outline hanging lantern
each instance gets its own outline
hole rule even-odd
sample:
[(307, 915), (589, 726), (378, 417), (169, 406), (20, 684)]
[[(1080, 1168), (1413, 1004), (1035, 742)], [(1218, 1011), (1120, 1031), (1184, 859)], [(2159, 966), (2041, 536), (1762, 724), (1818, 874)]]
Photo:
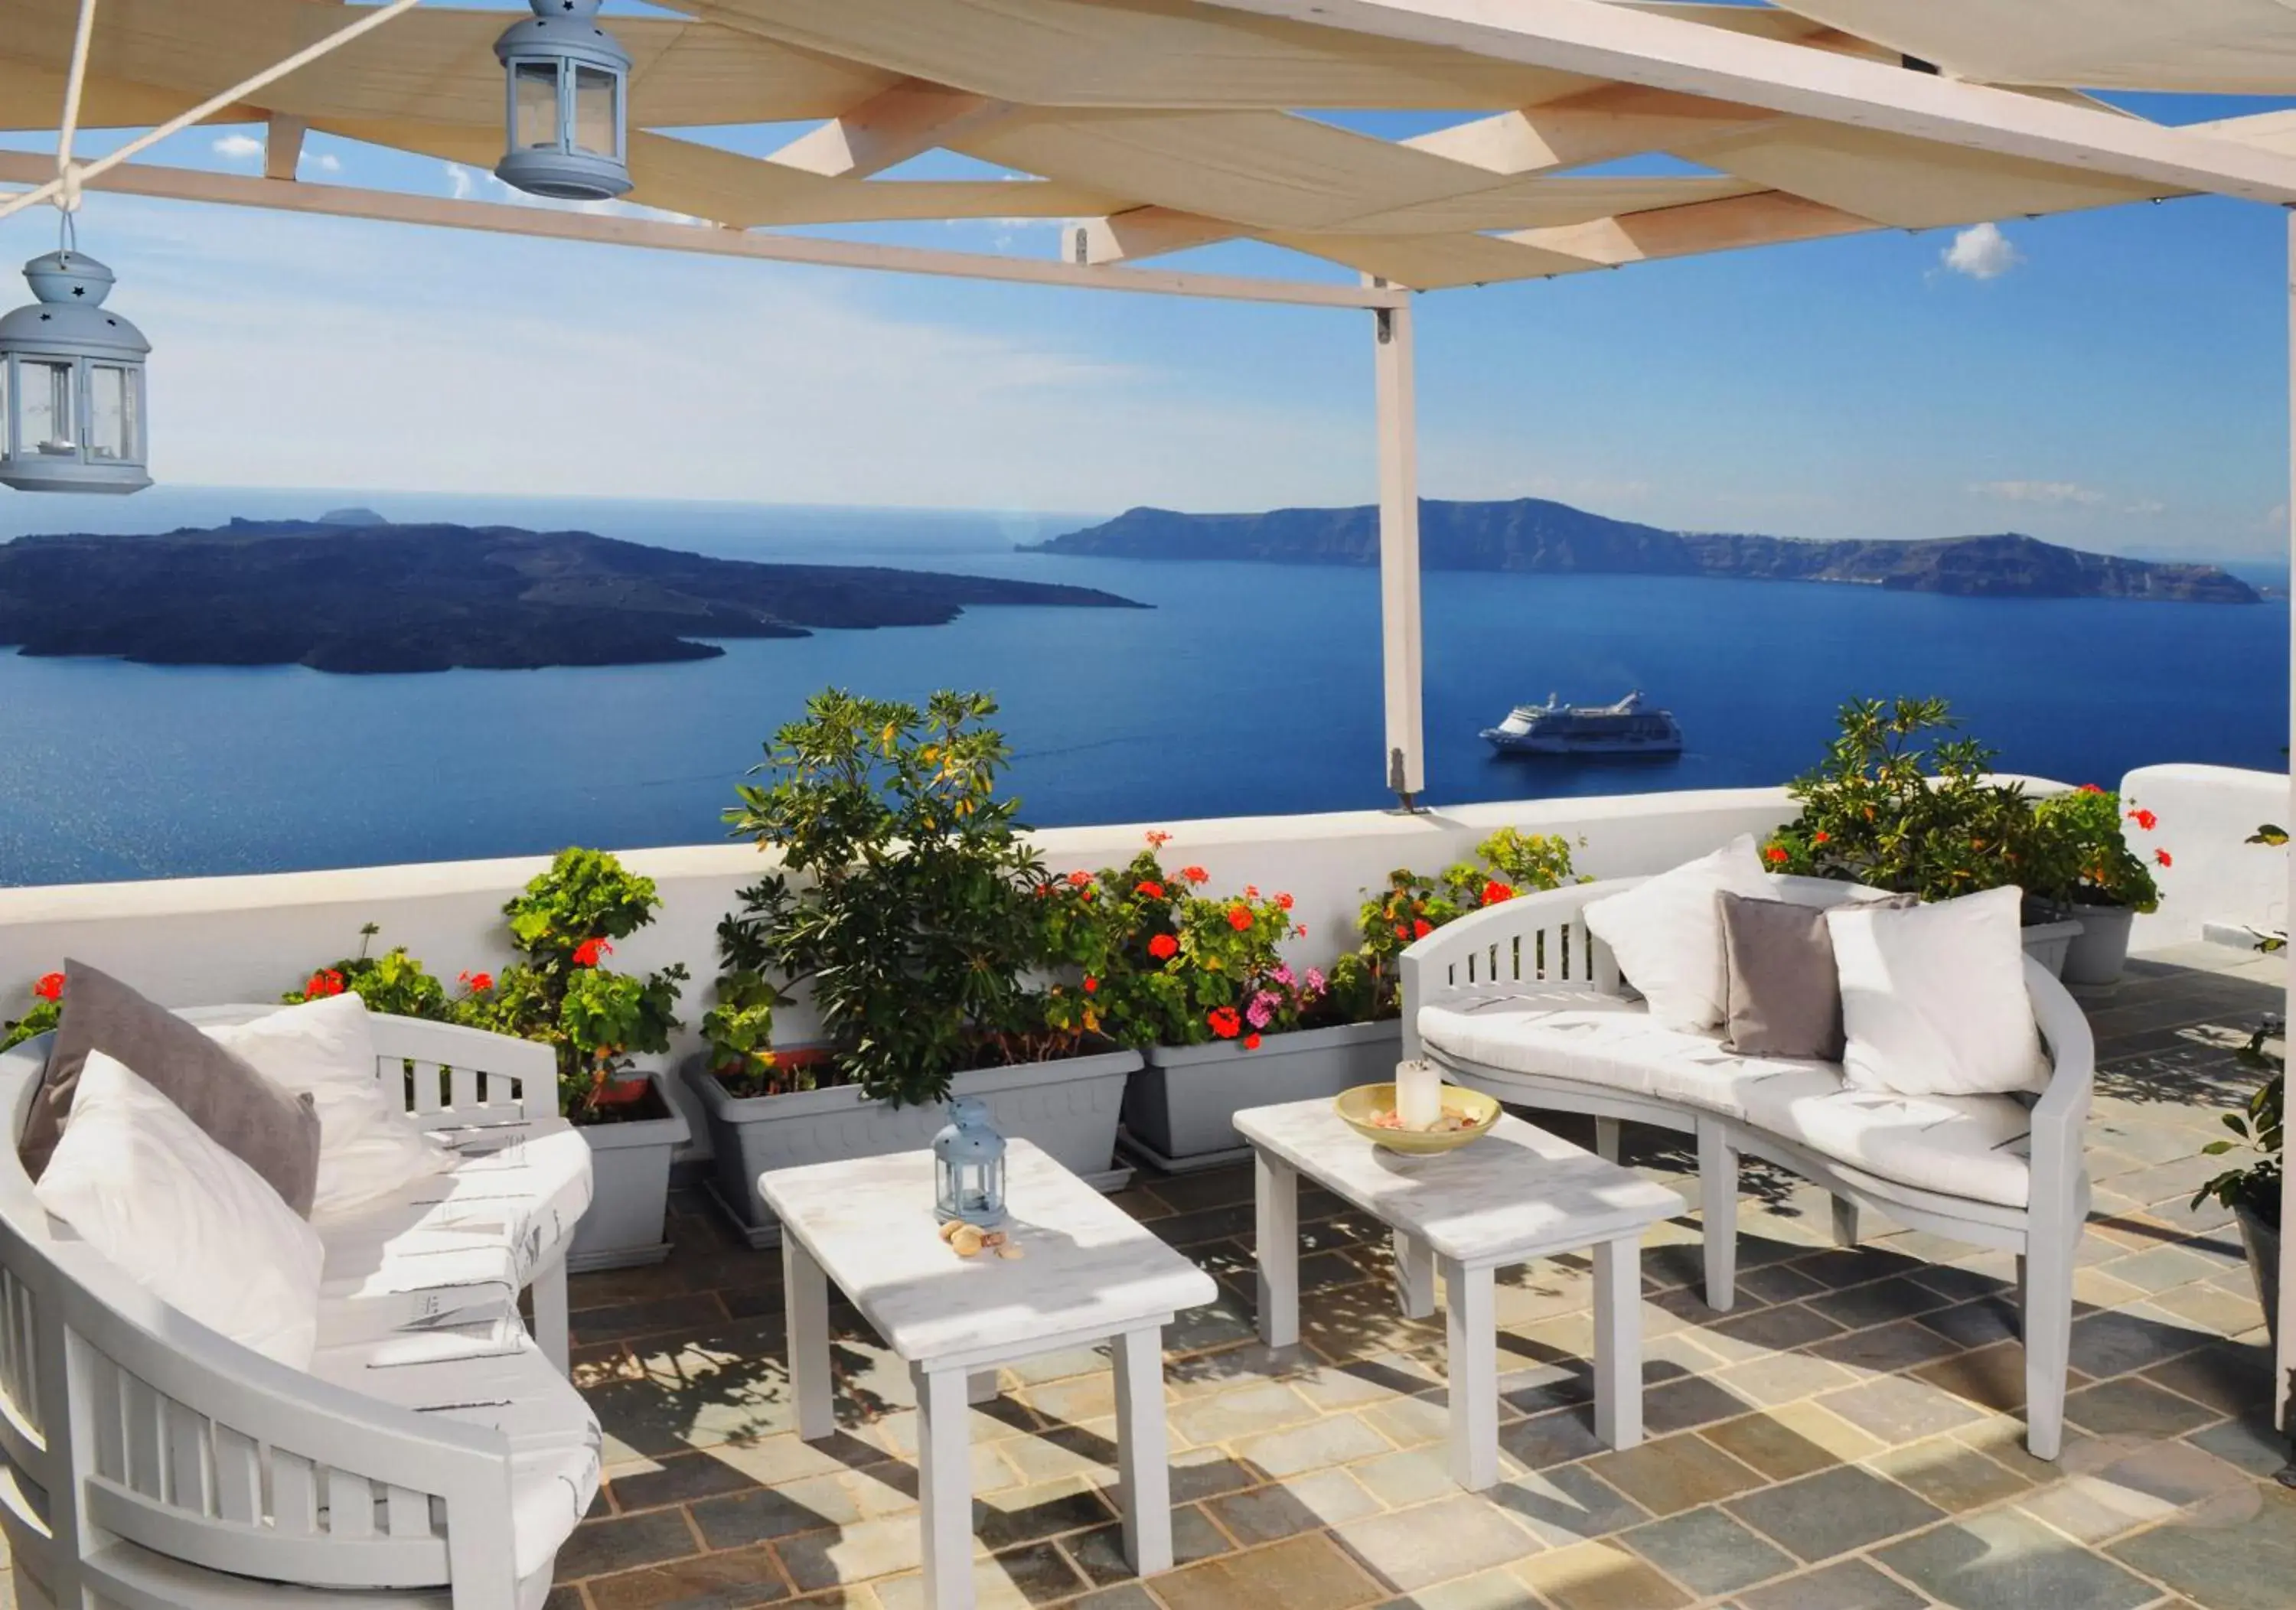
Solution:
[(985, 1229), (1001, 1225), (1005, 1214), (1005, 1141), (991, 1124), (986, 1105), (975, 1097), (960, 1097), (949, 1103), (950, 1123), (939, 1132), (933, 1142), (937, 1214), (941, 1222), (958, 1221)]
[(494, 50), (505, 69), (507, 148), (495, 172), (504, 183), (523, 192), (557, 199), (592, 200), (619, 197), (632, 187), (626, 159), (626, 93), (632, 58), (594, 20), (601, 0), (527, 0), (536, 15), (515, 23), (498, 38)]
[(32, 260), (23, 270), (37, 301), (0, 317), (0, 483), (22, 491), (128, 494), (152, 485), (146, 468), (144, 373), (150, 344), (131, 323), (102, 306), (115, 282), (111, 271), (69, 245)]

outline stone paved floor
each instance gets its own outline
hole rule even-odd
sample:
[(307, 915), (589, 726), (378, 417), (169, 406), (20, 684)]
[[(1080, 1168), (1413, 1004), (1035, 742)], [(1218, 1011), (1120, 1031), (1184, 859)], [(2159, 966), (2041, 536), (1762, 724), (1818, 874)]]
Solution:
[[(1856, 1252), (1831, 1249), (1825, 1198), (1783, 1175), (1747, 1173), (1739, 1309), (1716, 1317), (1699, 1297), (1695, 1216), (1662, 1227), (1644, 1253), (1647, 1442), (1621, 1455), (1594, 1442), (1587, 1404), (1588, 1271), (1570, 1257), (1534, 1264), (1500, 1286), (1505, 1482), (1478, 1497), (1454, 1489), (1443, 1462), (1442, 1327), (1395, 1316), (1383, 1236), (1341, 1203), (1305, 1192), (1304, 1347), (1272, 1356), (1252, 1336), (1249, 1169), (1137, 1181), (1119, 1200), (1220, 1279), (1224, 1300), (1184, 1316), (1167, 1338), (1178, 1569), (1141, 1583), (1120, 1563), (1111, 1507), (1112, 1397), (1105, 1356), (1078, 1353), (1004, 1371), (1002, 1395), (972, 1418), (982, 1606), (1072, 1604), (1094, 1609), (1673, 1610), (1897, 1610), (1900, 1607), (2279, 1610), (2296, 1605), (2296, 1494), (2268, 1481), (2286, 1447), (2268, 1428), (2266, 1335), (2234, 1229), (2185, 1202), (2215, 1163), (2197, 1154), (2252, 1079), (2228, 1054), (2259, 1013), (2281, 1007), (2278, 964), (2197, 946), (2146, 962), (2087, 1002), (2103, 1049), (2090, 1151), (2096, 1205), (2081, 1259), (2065, 1456), (2052, 1467), (2023, 1453), (2010, 1259), (1879, 1224)], [(835, 1344), (840, 1433), (820, 1446), (795, 1437), (784, 1370), (777, 1258), (735, 1244), (698, 1201), (681, 1201), (666, 1266), (574, 1281), (578, 1374), (608, 1430), (608, 1487), (563, 1554), (550, 1610), (791, 1604), (904, 1610), (919, 1603), (913, 1406), (906, 1372), (848, 1312)], [(1689, 1186), (1692, 1159), (1651, 1131), (1628, 1157), (1652, 1175)]]

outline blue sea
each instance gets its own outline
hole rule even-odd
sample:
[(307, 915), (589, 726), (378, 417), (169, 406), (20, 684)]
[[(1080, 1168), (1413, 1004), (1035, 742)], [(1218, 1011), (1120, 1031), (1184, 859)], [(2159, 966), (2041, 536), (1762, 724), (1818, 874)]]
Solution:
[[(1095, 585), (1155, 606), (1146, 612), (984, 608), (949, 625), (733, 643), (721, 659), (661, 666), (345, 678), (299, 669), (182, 669), (0, 655), (0, 883), (28, 884), (318, 868), (544, 852), (574, 842), (624, 848), (714, 840), (733, 786), (770, 733), (824, 684), (914, 699), (940, 686), (990, 690), (1001, 699), (1027, 820), (1044, 826), (1383, 805), (1377, 578), (1366, 570), (1052, 559), (1013, 548), (1095, 517), (161, 488), (126, 501), (9, 498), (0, 509), (0, 536), (53, 528), (144, 531), (365, 503), (391, 517), (578, 529), (730, 557), (937, 568)], [(2109, 784), (2137, 764), (2180, 760), (2283, 770), (2288, 723), (2288, 603), (2243, 608), (2090, 601), (1961, 600), (1842, 587), (1645, 577), (1430, 574), (1425, 584), (1430, 798), (1438, 803), (1779, 783), (1819, 757), (1839, 702), (1854, 695), (1941, 694), (2012, 770)], [(1595, 764), (1499, 759), (1476, 734), (1523, 699), (1610, 700), (1636, 687), (1677, 713), (1690, 740), (1678, 760)]]

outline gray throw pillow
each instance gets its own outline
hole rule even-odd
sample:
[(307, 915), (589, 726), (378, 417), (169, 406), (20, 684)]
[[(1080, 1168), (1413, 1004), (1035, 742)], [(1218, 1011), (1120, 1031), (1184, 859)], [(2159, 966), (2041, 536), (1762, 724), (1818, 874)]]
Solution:
[(36, 1181), (44, 1172), (67, 1125), (79, 1076), (91, 1050), (110, 1055), (167, 1097), (205, 1132), (268, 1182), (298, 1214), (309, 1218), (317, 1179), (320, 1126), (310, 1096), (292, 1097), (190, 1024), (98, 969), (68, 960), (62, 1013), (40, 1087), (35, 1094), (17, 1149), (27, 1171)]
[(1717, 896), (1724, 938), (1726, 991), (1723, 1042), (1726, 1049), (1745, 1055), (1840, 1061), (1846, 1047), (1837, 966), (1824, 911), (1817, 907), (1721, 892)]

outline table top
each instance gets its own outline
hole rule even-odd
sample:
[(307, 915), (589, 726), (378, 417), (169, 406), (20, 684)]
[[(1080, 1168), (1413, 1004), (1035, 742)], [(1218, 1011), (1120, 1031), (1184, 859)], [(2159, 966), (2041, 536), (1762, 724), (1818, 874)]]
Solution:
[(914, 1363), (988, 1352), (1026, 1357), (1031, 1342), (1116, 1334), (1217, 1299), (1212, 1278), (1028, 1140), (1012, 1140), (1006, 1154), (1008, 1219), (1002, 1229), (1025, 1256), (961, 1258), (938, 1237), (932, 1154), (919, 1150), (765, 1172), (758, 1185), (767, 1205), (900, 1357)]
[(1235, 1115), (1234, 1126), (1259, 1150), (1280, 1159), (1378, 1219), (1427, 1243), (1439, 1254), (1470, 1265), (1499, 1263), (1592, 1244), (1640, 1229), (1685, 1211), (1680, 1194), (1505, 1113), (1487, 1135), (1450, 1153), (1414, 1156), (1377, 1147), (1351, 1129), (1324, 1099), (1243, 1110)]

